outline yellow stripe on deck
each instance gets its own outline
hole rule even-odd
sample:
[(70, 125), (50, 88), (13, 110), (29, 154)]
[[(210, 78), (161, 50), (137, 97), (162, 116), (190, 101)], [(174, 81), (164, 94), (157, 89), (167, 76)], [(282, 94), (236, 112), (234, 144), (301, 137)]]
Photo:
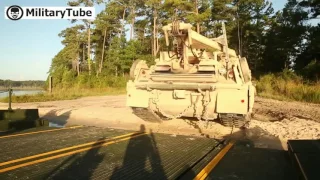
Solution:
[(23, 133), (11, 135), (4, 136), (0, 136), (0, 139), (12, 137), (27, 135), (34, 134), (42, 133), (46, 132), (61, 131), (59, 130), (73, 129), (82, 127), (84, 126), (70, 126), (72, 127), (63, 128), (55, 129), (47, 130), (32, 132), (27, 133)]
[(222, 149), (211, 161), (206, 165), (194, 179), (195, 180), (204, 180), (209, 175), (212, 170), (221, 160), (234, 144), (234, 142), (230, 142), (227, 146)]
[(9, 167), (8, 168), (0, 169), (0, 173), (6, 172), (9, 171), (23, 167), (28, 166), (55, 159), (62, 157), (71, 155), (79, 153), (93, 149), (100, 147), (106, 146), (119, 142), (131, 139), (131, 138), (135, 138), (143, 135), (150, 134), (148, 133), (141, 133), (136, 135), (124, 138), (117, 140), (112, 140), (112, 141), (97, 145), (92, 146), (90, 147), (84, 148), (69, 152), (61, 154), (36, 160), (20, 164)]
[(10, 164), (19, 162), (36, 158), (43, 156), (44, 156), (56, 153), (61, 152), (78, 148), (86, 146), (93, 145), (98, 143), (102, 143), (111, 140), (122, 138), (129, 136), (131, 136), (136, 134), (138, 133), (129, 133), (127, 134), (118, 136), (110, 138), (111, 139), (105, 139), (97, 141), (95, 141), (83, 144), (73, 146), (56, 150), (31, 156), (26, 157), (9, 161), (0, 163), (0, 166), (2, 166)]

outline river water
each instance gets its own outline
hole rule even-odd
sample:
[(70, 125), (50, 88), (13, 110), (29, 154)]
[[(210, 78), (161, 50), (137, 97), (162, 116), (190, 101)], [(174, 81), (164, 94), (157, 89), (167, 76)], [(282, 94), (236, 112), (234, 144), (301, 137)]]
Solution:
[[(17, 96), (26, 95), (30, 95), (35, 94), (42, 93), (45, 91), (41, 90), (13, 90), (13, 95)], [(3, 92), (7, 90), (0, 90), (0, 98), (3, 98), (8, 96), (8, 92)]]

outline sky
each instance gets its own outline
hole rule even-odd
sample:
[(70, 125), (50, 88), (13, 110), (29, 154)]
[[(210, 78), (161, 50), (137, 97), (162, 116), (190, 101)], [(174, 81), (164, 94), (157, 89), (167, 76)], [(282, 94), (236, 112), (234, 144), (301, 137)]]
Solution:
[[(67, 20), (23, 20), (13, 21), (4, 18), (4, 8), (11, 5), (26, 6), (67, 6), (68, 0), (0, 0), (0, 7), (0, 27), (0, 79), (23, 80), (46, 80), (52, 59), (63, 47), (61, 43), (61, 38), (57, 36), (62, 30), (73, 25)], [(287, 0), (272, 0), (275, 11), (279, 10), (283, 8)], [(104, 9), (104, 5), (96, 6), (95, 14), (97, 14)]]

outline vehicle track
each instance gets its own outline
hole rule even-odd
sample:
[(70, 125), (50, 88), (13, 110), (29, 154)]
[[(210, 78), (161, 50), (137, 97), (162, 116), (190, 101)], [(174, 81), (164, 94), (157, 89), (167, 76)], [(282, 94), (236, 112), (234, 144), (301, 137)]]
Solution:
[[(234, 114), (219, 114), (219, 119), (222, 125), (226, 126), (227, 127), (234, 127), (239, 128), (248, 127), (249, 122), (246, 117), (246, 116)], [(143, 120), (149, 122), (156, 123), (156, 122), (160, 123), (167, 120), (170, 120), (170, 118), (165, 117), (158, 113), (157, 113), (152, 110), (148, 108), (144, 108), (132, 107), (133, 114), (134, 114)]]

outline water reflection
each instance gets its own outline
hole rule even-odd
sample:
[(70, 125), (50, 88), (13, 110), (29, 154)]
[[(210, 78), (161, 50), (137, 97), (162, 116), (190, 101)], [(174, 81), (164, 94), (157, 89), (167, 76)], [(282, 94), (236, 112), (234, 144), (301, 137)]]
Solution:
[(49, 127), (54, 127), (61, 128), (66, 127), (64, 125), (60, 125), (52, 122), (49, 122)]
[[(36, 94), (40, 94), (46, 92), (43, 90), (13, 90), (13, 94), (14, 96), (29, 95)], [(6, 97), (10, 94), (8, 92), (4, 92), (3, 91), (8, 91), (6, 90), (0, 90), (0, 99), (1, 98)], [(1, 92), (2, 92), (3, 92), (2, 94)]]

